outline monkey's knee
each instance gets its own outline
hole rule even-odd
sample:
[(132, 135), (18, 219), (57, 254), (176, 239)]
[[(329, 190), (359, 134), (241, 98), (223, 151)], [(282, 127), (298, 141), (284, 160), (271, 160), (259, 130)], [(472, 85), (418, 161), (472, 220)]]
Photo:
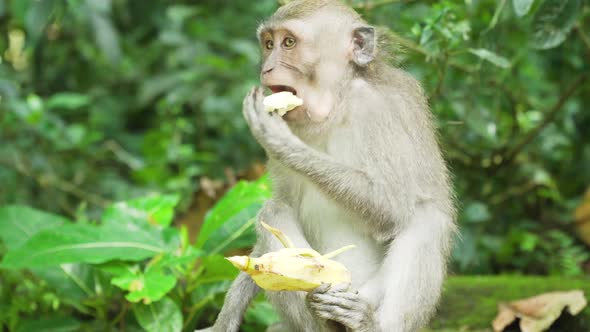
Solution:
[(294, 332), (286, 323), (280, 322), (272, 325), (267, 328), (266, 332)]

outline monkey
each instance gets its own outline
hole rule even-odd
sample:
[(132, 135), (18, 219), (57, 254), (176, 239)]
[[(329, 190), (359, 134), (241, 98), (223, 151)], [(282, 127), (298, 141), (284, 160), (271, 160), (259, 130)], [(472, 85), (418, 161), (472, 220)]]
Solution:
[[(335, 258), (352, 272), (352, 285), (323, 285), (310, 292), (266, 292), (266, 296), (279, 313), (282, 321), (266, 331), (305, 332), (412, 332), (424, 327), (433, 316), (440, 298), (453, 239), (457, 229), (455, 222), (455, 206), (450, 173), (443, 157), (432, 115), (420, 84), (407, 72), (391, 64), (387, 36), (363, 20), (358, 13), (338, 0), (294, 0), (281, 7), (258, 27), (257, 33), (262, 51), (261, 87), (254, 87), (244, 99), (243, 114), (253, 135), (268, 155), (267, 167), (273, 188), (272, 197), (265, 203), (256, 217), (289, 235), (296, 247), (308, 247), (324, 253), (353, 243), (357, 247)], [(242, 271), (231, 285), (216, 323), (206, 331), (234, 332), (239, 330), (243, 314), (260, 288)], [(274, 92), (289, 91), (304, 101), (302, 105), (282, 116), (265, 111), (262, 102), (267, 90)], [(257, 256), (283, 247), (257, 223), (257, 239), (252, 255)]]

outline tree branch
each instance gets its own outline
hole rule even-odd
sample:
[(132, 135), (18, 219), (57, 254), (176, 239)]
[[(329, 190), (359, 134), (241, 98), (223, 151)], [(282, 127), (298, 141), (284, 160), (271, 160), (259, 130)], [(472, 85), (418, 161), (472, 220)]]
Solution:
[(589, 76), (587, 73), (580, 76), (576, 79), (566, 88), (564, 93), (559, 98), (557, 102), (546, 114), (542, 122), (535, 128), (528, 132), (528, 134), (506, 154), (501, 165), (510, 162), (530, 143), (553, 121), (562, 108), (565, 103), (588, 78)]
[(16, 157), (14, 163), (4, 159), (0, 159), (0, 164), (36, 181), (41, 187), (51, 187), (70, 194), (80, 199), (100, 207), (104, 207), (110, 203), (110, 201), (96, 194), (84, 191), (77, 186), (77, 185), (57, 177), (53, 174), (48, 176), (46, 175), (37, 175), (27, 166)]

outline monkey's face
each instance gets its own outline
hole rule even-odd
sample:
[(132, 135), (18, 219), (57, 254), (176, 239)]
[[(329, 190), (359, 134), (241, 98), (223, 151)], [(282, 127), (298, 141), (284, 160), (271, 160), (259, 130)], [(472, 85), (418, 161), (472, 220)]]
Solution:
[(288, 90), (303, 100), (304, 104), (285, 114), (284, 119), (293, 122), (320, 122), (326, 119), (335, 106), (338, 90), (347, 77), (352, 66), (350, 56), (352, 52), (352, 27), (344, 27), (340, 24), (335, 24), (330, 18), (320, 15), (315, 15), (302, 19), (291, 19), (281, 22), (263, 25), (259, 30), (259, 38), (263, 55), (261, 73), (261, 83), (274, 93)]

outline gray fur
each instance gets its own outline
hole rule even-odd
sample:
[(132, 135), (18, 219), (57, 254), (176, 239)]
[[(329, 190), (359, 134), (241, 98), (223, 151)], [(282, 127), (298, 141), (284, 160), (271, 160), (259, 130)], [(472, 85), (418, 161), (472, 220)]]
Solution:
[[(360, 69), (352, 64), (343, 70), (341, 78), (330, 87), (326, 96), (333, 96), (334, 104), (326, 119), (320, 122), (306, 121), (287, 122), (278, 115), (265, 112), (262, 104), (263, 92), (261, 88), (254, 88), (244, 100), (244, 115), (254, 136), (269, 155), (268, 169), (273, 183), (273, 199), (265, 204), (257, 218), (287, 233), (298, 247), (311, 247), (321, 252), (327, 252), (348, 244), (356, 244), (357, 248), (334, 258), (347, 266), (353, 275), (352, 285), (325, 285), (308, 294), (297, 292), (266, 292), (267, 297), (283, 317), (281, 324), (272, 327), (271, 331), (310, 332), (414, 332), (426, 325), (434, 313), (446, 272), (446, 264), (455, 230), (455, 212), (449, 176), (439, 147), (428, 105), (418, 82), (406, 73), (381, 61), (372, 61), (369, 68)], [(248, 277), (240, 274), (227, 295), (226, 302), (212, 331), (219, 332), (235, 332), (248, 303), (259, 290)], [(259, 227), (254, 256), (281, 248), (281, 243)], [(298, 0), (288, 4), (293, 11), (298, 3), (309, 6), (311, 2)], [(321, 1), (324, 11), (335, 1)], [(364, 22), (351, 20), (351, 30)], [(275, 17), (272, 24), (281, 24)]]

